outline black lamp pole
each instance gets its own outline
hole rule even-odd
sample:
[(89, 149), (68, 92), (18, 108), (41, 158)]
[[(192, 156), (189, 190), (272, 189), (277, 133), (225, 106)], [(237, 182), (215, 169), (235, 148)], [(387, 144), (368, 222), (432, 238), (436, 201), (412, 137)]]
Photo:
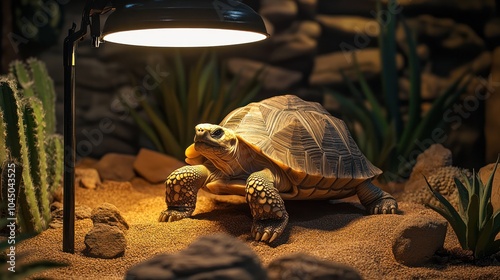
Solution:
[[(74, 225), (75, 217), (74, 213), (75, 205), (75, 190), (74, 185), (76, 153), (75, 144), (76, 144), (75, 121), (75, 54), (78, 42), (83, 39), (87, 32), (89, 26), (91, 26), (92, 32), (99, 29), (99, 16), (105, 11), (104, 7), (107, 1), (99, 1), (89, 0), (86, 3), (83, 13), (80, 28), (77, 32), (75, 23), (68, 31), (68, 36), (64, 39), (63, 52), (64, 76), (64, 166), (63, 189), (63, 252), (74, 253)], [(94, 46), (98, 47), (98, 40), (99, 34), (92, 34)], [(93, 22), (89, 21), (92, 16)]]

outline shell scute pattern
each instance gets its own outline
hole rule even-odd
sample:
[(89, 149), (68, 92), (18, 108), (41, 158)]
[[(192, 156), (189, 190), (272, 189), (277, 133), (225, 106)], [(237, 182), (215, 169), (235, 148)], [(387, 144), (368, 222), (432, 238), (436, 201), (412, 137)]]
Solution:
[[(343, 121), (332, 116), (318, 103), (307, 102), (295, 96), (286, 95), (271, 98), (258, 103), (253, 103), (233, 111), (222, 121), (220, 125), (234, 130), (240, 139), (251, 145), (256, 150), (278, 164), (293, 178), (303, 186), (309, 186), (325, 178), (335, 180), (334, 187), (342, 188), (354, 181), (360, 182), (380, 174), (380, 170), (369, 162), (359, 149)], [(304, 185), (303, 180), (311, 181)]]

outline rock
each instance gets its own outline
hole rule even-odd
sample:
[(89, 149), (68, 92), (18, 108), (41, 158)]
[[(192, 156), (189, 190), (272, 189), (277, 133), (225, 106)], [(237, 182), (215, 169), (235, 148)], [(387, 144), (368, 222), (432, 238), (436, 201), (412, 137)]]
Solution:
[(425, 183), (424, 175), (432, 188), (437, 191), (447, 199), (454, 207), (458, 209), (459, 201), (458, 193), (454, 178), (459, 178), (463, 183), (462, 177), (463, 175), (470, 176), (470, 173), (466, 170), (453, 166), (439, 167), (434, 171), (424, 174), (420, 174), (420, 178), (418, 178), (418, 173), (415, 174), (418, 179), (410, 180), (408, 181), (405, 186), (404, 192), (401, 197), (401, 201), (416, 203), (426, 205), (428, 204), (441, 207), (441, 205), (428, 188), (426, 181)]
[(76, 163), (76, 168), (83, 168), (81, 169), (90, 168), (94, 168), (95, 164), (99, 163), (98, 162), (98, 160), (93, 158), (87, 157), (86, 157), (79, 159)]
[(357, 270), (349, 266), (319, 259), (315, 257), (302, 253), (298, 253), (274, 259), (268, 266), (268, 275), (270, 280), (302, 279), (318, 280), (325, 279), (361, 280), (362, 278)]
[(488, 81), (487, 93), (484, 95), (489, 97), (485, 103), (485, 126), (484, 130), (486, 141), (486, 162), (495, 162), (500, 151), (500, 113), (498, 109), (500, 106), (500, 47), (496, 47), (493, 52), (492, 61), (491, 75)]
[(271, 37), (271, 39), (274, 45), (274, 48), (270, 56), (270, 61), (281, 61), (304, 55), (309, 55), (314, 53), (317, 45), (317, 39), (321, 32), (319, 24), (313, 21), (302, 21), (300, 22), (296, 22), (288, 29), (284, 32)]
[[(52, 228), (62, 228), (63, 224), (63, 204), (58, 202), (55, 202), (51, 204), (51, 215), (52, 219), (50, 222), (49, 226)], [(76, 205), (75, 208), (75, 219), (78, 220), (86, 219), (90, 218), (91, 214), (91, 208), (85, 205)]]
[(148, 149), (142, 148), (139, 152), (135, 159), (133, 166), (136, 173), (149, 182), (154, 184), (158, 183), (162, 183), (171, 172), (185, 165), (184, 163), (170, 156), (154, 151)]
[(90, 257), (107, 259), (116, 258), (124, 255), (126, 248), (126, 241), (125, 236), (123, 231), (117, 227), (99, 223), (101, 224), (95, 224), (93, 228), (86, 234), (84, 242), (86, 246), (84, 253), (85, 255)]
[[(123, 66), (116, 62), (109, 62), (105, 63), (100, 59), (94, 56), (84, 56), (80, 57), (78, 64), (81, 69), (92, 69), (95, 71), (82, 71), (78, 75), (78, 79), (75, 80), (77, 86), (87, 87), (92, 84), (93, 88), (98, 87), (101, 89), (107, 90), (118, 87), (117, 86), (129, 83), (127, 76), (122, 74), (124, 71)], [(89, 95), (84, 98), (89, 100)], [(80, 95), (76, 95), (82, 97), (78, 99), (85, 99)], [(115, 77), (114, 79), (110, 79), (110, 77)]]
[[(316, 56), (313, 70), (310, 77), (310, 84), (313, 86), (317, 86), (333, 84), (343, 84), (344, 80), (340, 72), (342, 69), (348, 77), (356, 82), (357, 78), (353, 65), (352, 53), (348, 51), (345, 52), (335, 52), (328, 54)], [(381, 74), (381, 68), (380, 53), (378, 49), (372, 48), (367, 48), (365, 49), (357, 50), (355, 54), (361, 71), (367, 79)], [(396, 59), (397, 68), (400, 69), (403, 67), (403, 57), (398, 53)]]
[(452, 155), (451, 151), (440, 144), (433, 144), (424, 151), (417, 156), (416, 162), (413, 168), (412, 175), (409, 180), (415, 179), (415, 176), (422, 177), (418, 174), (426, 174), (435, 170), (440, 167), (451, 166), (452, 164)]
[[(495, 173), (492, 187), (491, 200), (492, 205), (495, 213), (495, 212), (500, 210), (500, 167), (497, 167), (497, 169)], [(487, 184), (488, 181), (490, 176), (493, 171), (495, 164), (494, 162), (483, 167), (479, 170), (479, 175), (481, 179), (484, 184)]]
[[(436, 75), (429, 73), (421, 73), (421, 95), (422, 99), (433, 100), (440, 96), (449, 87), (450, 83), (448, 79), (442, 78)], [(399, 84), (400, 96), (404, 99), (409, 100), (410, 90), (411, 86), (409, 78), (401, 78)]]
[(92, 210), (89, 206), (83, 205), (76, 205), (75, 208), (75, 217), (77, 220), (82, 219), (87, 219), (91, 217), (91, 214)]
[(374, 39), (378, 37), (380, 32), (380, 26), (374, 18), (355, 16), (326, 15), (317, 15), (316, 20), (328, 31), (333, 32), (342, 33), (348, 36), (353, 37), (359, 34), (362, 34)]
[(235, 238), (226, 234), (218, 234), (210, 236), (205, 236), (192, 243), (189, 247), (175, 254), (161, 254), (134, 266), (127, 271), (125, 279), (132, 279), (136, 280), (147, 279), (151, 280), (157, 279), (243, 279), (248, 280), (253, 279), (258, 280), (267, 278), (266, 273), (255, 253), (247, 245)]
[(244, 81), (248, 81), (252, 79), (259, 70), (263, 69), (259, 79), (262, 83), (265, 90), (276, 91), (283, 91), (288, 90), (302, 80), (302, 73), (285, 69), (283, 68), (273, 66), (260, 62), (248, 59), (238, 58), (233, 58), (228, 60), (227, 65), (230, 72), (234, 75), (240, 75)]
[(133, 164), (135, 160), (135, 156), (114, 153), (110, 153), (103, 156), (95, 166), (103, 180), (124, 181), (130, 181), (135, 175), (133, 168)]
[(296, 17), (298, 12), (298, 8), (296, 2), (292, 0), (261, 0), (260, 3), (261, 7), (260, 8), (259, 14), (267, 18), (272, 22), (280, 22), (284, 21), (291, 20)]
[[(422, 15), (407, 20), (407, 24), (420, 40), (421, 43), (428, 43), (433, 46), (433, 51), (439, 51), (447, 53), (476, 56), (485, 49), (485, 42), (476, 33), (471, 27), (465, 24), (455, 22), (455, 21), (449, 18), (438, 18), (428, 15)], [(396, 38), (399, 44), (402, 45), (406, 44), (405, 33), (402, 26), (398, 26), (398, 29), (396, 33)]]
[(91, 218), (95, 227), (96, 224), (106, 224), (111, 226), (115, 226), (122, 230), (127, 230), (129, 227), (128, 223), (125, 221), (117, 207), (112, 204), (108, 203), (103, 203), (103, 204), (93, 209), (91, 213)]
[(75, 170), (75, 185), (84, 188), (90, 189), (94, 189), (100, 186), (101, 182), (99, 174), (97, 170), (93, 168), (78, 168), (78, 166)]
[(434, 197), (428, 188), (425, 178), (433, 188), (446, 198), (453, 206), (458, 207), (459, 200), (454, 179), (456, 177), (461, 178), (462, 175), (471, 176), (467, 170), (452, 166), (452, 155), (451, 151), (440, 144), (434, 144), (419, 155), (408, 180), (400, 197), (401, 201), (423, 204), (430, 204), (438, 206), (439, 202)]
[(318, 53), (328, 53), (340, 50), (345, 52), (353, 50), (359, 50), (367, 48), (376, 48), (378, 44), (377, 36), (381, 32), (378, 23), (373, 18), (357, 16), (343, 15), (337, 15), (336, 13), (333, 15), (329, 15), (321, 14), (315, 17), (322, 27), (322, 35), (319, 40), (318, 47)]
[(447, 229), (447, 222), (441, 218), (435, 218), (430, 215), (415, 216), (407, 216), (395, 230), (394, 238), (392, 244), (392, 250), (395, 260), (400, 263), (407, 266), (420, 266), (426, 263), (434, 254), (437, 250), (443, 247)]
[[(490, 70), (492, 63), (492, 55), (490, 51), (485, 51), (477, 56), (472, 58), (467, 62), (460, 66), (456, 67), (451, 71), (449, 75), (451, 80), (449, 83), (451, 84), (451, 81), (455, 80), (461, 76), (466, 72), (470, 72), (471, 73), (480, 75), (487, 74)], [(475, 93), (477, 89), (478, 85), (485, 85), (477, 79), (473, 79), (470, 84), (468, 88), (467, 92), (471, 92)]]

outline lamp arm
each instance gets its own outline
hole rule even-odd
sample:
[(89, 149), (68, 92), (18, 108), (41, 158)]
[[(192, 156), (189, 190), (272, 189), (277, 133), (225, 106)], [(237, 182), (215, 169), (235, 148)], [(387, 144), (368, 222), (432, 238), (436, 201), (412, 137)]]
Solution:
[[(74, 253), (75, 190), (74, 188), (76, 152), (75, 146), (76, 140), (76, 134), (74, 125), (75, 121), (75, 53), (78, 42), (84, 38), (88, 31), (88, 27), (91, 26), (92, 36), (98, 39), (100, 31), (99, 20), (100, 15), (110, 10), (105, 8), (109, 1), (97, 0), (88, 0), (83, 11), (80, 29), (76, 31), (76, 24), (74, 23), (68, 32), (68, 36), (64, 39), (63, 48), (64, 81), (64, 153), (63, 206), (63, 252)], [(93, 45), (98, 46), (98, 43)]]

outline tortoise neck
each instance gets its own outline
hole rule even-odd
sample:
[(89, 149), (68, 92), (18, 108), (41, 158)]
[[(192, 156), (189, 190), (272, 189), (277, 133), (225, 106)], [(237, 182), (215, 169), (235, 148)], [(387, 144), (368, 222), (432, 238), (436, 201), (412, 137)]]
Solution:
[(247, 175), (255, 171), (253, 167), (256, 166), (256, 161), (257, 161), (255, 153), (249, 146), (237, 139), (235, 144), (231, 150), (229, 150), (224, 154), (216, 158), (212, 158), (211, 160), (215, 167), (223, 172), (226, 176), (233, 177), (237, 177), (240, 175), (246, 174)]

